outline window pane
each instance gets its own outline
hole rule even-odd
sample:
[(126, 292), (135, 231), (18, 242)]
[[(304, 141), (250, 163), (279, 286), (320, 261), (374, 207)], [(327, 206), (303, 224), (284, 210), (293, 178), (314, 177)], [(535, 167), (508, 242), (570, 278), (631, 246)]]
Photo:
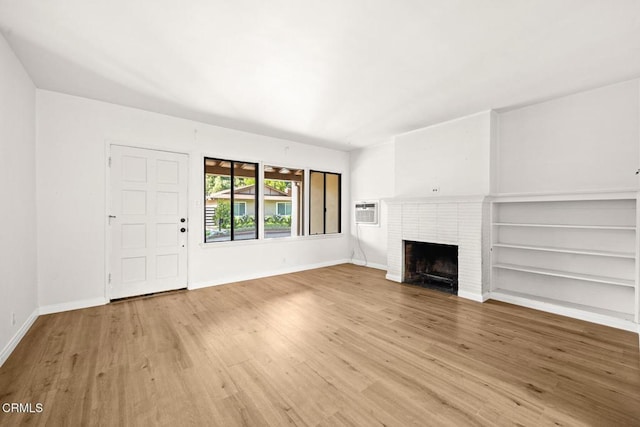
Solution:
[(309, 211), (310, 219), (310, 234), (324, 234), (324, 173), (311, 171), (310, 176), (310, 213)]
[(310, 234), (318, 234), (341, 233), (341, 202), (340, 198), (341, 186), (341, 175), (339, 174), (325, 172), (311, 171), (310, 176)]
[(205, 242), (212, 242), (234, 240), (257, 239), (256, 221), (258, 204), (256, 187), (257, 175), (257, 164), (227, 160), (206, 158), (205, 163)]
[(230, 164), (211, 159), (205, 159), (205, 242), (223, 241), (227, 241), (231, 239), (231, 211), (230, 207), (231, 187)]
[(265, 238), (275, 238), (302, 235), (302, 192), (304, 176), (304, 170), (277, 166), (264, 165), (264, 222)]
[(236, 162), (234, 170), (234, 200), (237, 205), (236, 215), (234, 217), (234, 240), (240, 240), (257, 239), (257, 228), (256, 224), (257, 212), (257, 182), (256, 178), (257, 170), (257, 165), (248, 163), (240, 163)]
[(340, 175), (328, 173), (325, 174), (326, 180), (326, 185), (325, 189), (326, 195), (326, 207), (325, 214), (326, 218), (325, 227), (325, 233), (340, 233)]

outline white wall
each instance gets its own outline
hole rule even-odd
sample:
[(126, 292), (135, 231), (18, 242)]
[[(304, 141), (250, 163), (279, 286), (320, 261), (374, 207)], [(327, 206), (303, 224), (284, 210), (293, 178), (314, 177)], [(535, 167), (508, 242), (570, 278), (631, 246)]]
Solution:
[[(475, 195), (485, 195), (491, 193), (558, 192), (637, 188), (639, 178), (634, 173), (640, 166), (640, 80), (633, 80), (501, 113), (485, 112), (399, 135), (392, 144), (358, 150), (351, 153), (352, 201), (366, 199)], [(384, 265), (387, 245), (387, 227), (386, 206), (384, 202), (380, 228), (360, 228), (362, 245), (371, 261)], [(354, 238), (352, 245), (357, 262), (363, 260)], [(355, 237), (355, 225), (352, 218), (352, 237)], [(441, 190), (435, 194), (430, 190), (437, 186)]]
[[(483, 195), (489, 194), (491, 183), (490, 167), (494, 146), (495, 113), (487, 111), (396, 136), (393, 143), (358, 150), (351, 153), (351, 183), (352, 201), (391, 198), (408, 198)], [(361, 263), (365, 260), (362, 251), (366, 254), (367, 261), (383, 268), (387, 263), (388, 206), (384, 201), (381, 205), (380, 227), (355, 227), (355, 221), (351, 217), (352, 231), (352, 251), (356, 262)], [(356, 230), (360, 236), (360, 247), (358, 244)], [(432, 188), (438, 188), (439, 192), (433, 192)]]
[(347, 153), (237, 131), (77, 97), (39, 90), (37, 94), (38, 121), (37, 156), (39, 170), (38, 179), (38, 206), (39, 260), (38, 271), (40, 302), (45, 312), (51, 309), (96, 304), (105, 299), (105, 192), (106, 142), (111, 141), (130, 145), (184, 152), (190, 154), (189, 205), (190, 240), (189, 245), (189, 278), (190, 288), (267, 275), (347, 259), (349, 255), (348, 233), (331, 236), (314, 236), (295, 239), (220, 243), (202, 245), (203, 156), (207, 155), (238, 160), (259, 161), (283, 166), (302, 167), (343, 173), (343, 226), (349, 225), (349, 157)]
[(356, 227), (354, 214), (350, 216), (352, 243), (352, 250), (354, 262), (364, 264), (366, 259), (367, 265), (383, 268), (387, 265), (387, 225), (388, 205), (380, 199), (394, 197), (395, 169), (394, 159), (395, 153), (395, 146), (392, 142), (382, 145), (376, 146), (351, 152), (350, 166), (351, 176), (351, 191), (352, 201), (381, 201), (380, 206), (379, 226), (360, 225)]
[[(1, 204), (0, 215), (0, 296), (0, 366), (12, 350), (20, 336), (26, 330), (37, 314), (36, 253), (36, 195), (35, 142), (35, 87), (19, 61), (9, 47), (5, 39), (0, 36), (0, 200)], [(15, 326), (11, 320), (15, 313)]]
[[(486, 195), (490, 190), (491, 125), (493, 112), (487, 111), (400, 135), (395, 138), (395, 197), (463, 196), (470, 195)], [(431, 191), (438, 187), (438, 192)]]
[(640, 165), (640, 95), (639, 80), (633, 80), (565, 97), (499, 114), (498, 119), (498, 152), (495, 167), (497, 180), (496, 193), (563, 192), (635, 188), (638, 182), (635, 172)]

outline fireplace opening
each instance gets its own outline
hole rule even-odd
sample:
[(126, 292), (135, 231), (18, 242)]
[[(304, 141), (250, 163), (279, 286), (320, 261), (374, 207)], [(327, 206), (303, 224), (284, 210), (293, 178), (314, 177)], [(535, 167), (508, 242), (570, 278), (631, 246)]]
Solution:
[(404, 275), (403, 282), (458, 295), (458, 246), (423, 242), (408, 241), (404, 241), (405, 261)]

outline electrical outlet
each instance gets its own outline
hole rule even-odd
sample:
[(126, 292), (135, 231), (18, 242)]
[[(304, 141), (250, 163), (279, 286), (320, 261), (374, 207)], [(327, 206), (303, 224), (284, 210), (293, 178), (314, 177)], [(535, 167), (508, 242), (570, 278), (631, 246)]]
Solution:
[(17, 325), (16, 324), (16, 318), (15, 313), (12, 313), (11, 320), (12, 327), (13, 326)]
[(440, 191), (440, 187), (438, 186), (436, 187), (432, 187), (432, 193), (439, 193)]

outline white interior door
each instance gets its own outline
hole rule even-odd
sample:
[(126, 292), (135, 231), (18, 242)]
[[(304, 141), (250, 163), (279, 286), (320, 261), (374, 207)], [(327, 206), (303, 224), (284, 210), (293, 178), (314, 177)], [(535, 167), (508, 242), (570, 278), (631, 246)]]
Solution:
[(109, 275), (110, 299), (132, 296), (183, 288), (187, 286), (187, 239), (188, 233), (187, 210), (187, 155), (168, 152), (112, 145), (110, 156), (110, 199), (109, 226), (110, 237)]

